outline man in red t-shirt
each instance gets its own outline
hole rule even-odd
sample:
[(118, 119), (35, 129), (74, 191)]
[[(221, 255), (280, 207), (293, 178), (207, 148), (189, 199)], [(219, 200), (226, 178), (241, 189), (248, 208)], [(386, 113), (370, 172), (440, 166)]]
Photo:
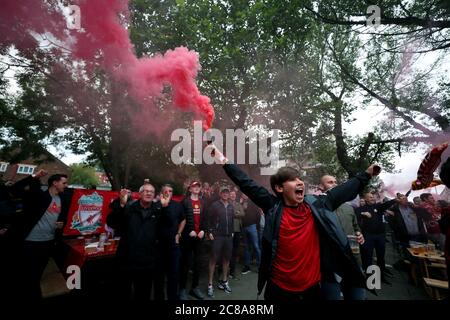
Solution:
[(347, 237), (344, 233), (333, 211), (343, 203), (352, 199), (361, 191), (374, 173), (374, 166), (370, 166), (365, 173), (359, 174), (345, 183), (331, 190), (325, 195), (317, 196), (305, 195), (305, 186), (298, 171), (288, 167), (280, 168), (276, 174), (270, 177), (270, 184), (276, 196), (272, 195), (269, 191), (252, 180), (241, 170), (235, 165), (227, 163), (228, 159), (213, 145), (209, 145), (213, 149), (217, 164), (221, 163), (230, 179), (259, 207), (264, 211), (266, 220), (262, 242), (262, 254), (260, 268), (258, 276), (258, 295), (267, 283), (265, 291), (265, 299), (275, 301), (293, 301), (305, 299), (320, 299), (320, 280), (332, 277), (337, 273), (348, 286), (354, 286), (365, 287), (365, 277), (358, 265), (352, 253)]

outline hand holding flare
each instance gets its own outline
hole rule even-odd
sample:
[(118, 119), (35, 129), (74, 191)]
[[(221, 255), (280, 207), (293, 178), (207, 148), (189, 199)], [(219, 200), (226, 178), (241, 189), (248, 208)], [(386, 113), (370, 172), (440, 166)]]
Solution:
[(216, 163), (219, 164), (223, 165), (228, 162), (228, 160), (223, 154), (213, 143), (208, 141), (208, 145), (205, 149), (209, 149), (211, 153), (211, 156), (214, 157)]

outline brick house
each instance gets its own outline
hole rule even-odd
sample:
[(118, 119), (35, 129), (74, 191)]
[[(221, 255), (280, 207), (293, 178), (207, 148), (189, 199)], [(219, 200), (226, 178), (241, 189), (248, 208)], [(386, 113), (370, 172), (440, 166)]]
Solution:
[(0, 158), (0, 179), (5, 182), (9, 181), (16, 182), (31, 174), (35, 173), (41, 169), (47, 170), (48, 175), (40, 179), (43, 185), (47, 185), (47, 181), (48, 177), (54, 174), (59, 173), (67, 174), (70, 178), (71, 171), (70, 167), (57, 158), (47, 150), (43, 149), (42, 155), (37, 158), (29, 158), (16, 163), (10, 163)]

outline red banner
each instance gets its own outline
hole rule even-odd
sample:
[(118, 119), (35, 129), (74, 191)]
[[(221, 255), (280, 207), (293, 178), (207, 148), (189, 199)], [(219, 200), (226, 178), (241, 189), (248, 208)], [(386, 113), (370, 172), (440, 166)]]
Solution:
[[(83, 189), (75, 189), (72, 197), (68, 215), (67, 223), (64, 230), (64, 236), (83, 235), (101, 233), (105, 231), (106, 218), (110, 211), (109, 206), (111, 202), (119, 196), (119, 191), (113, 191), (91, 190)], [(132, 198), (139, 198), (139, 193), (133, 193)]]
[[(66, 225), (64, 229), (64, 236), (70, 236), (96, 234), (105, 232), (105, 225), (107, 216), (110, 212), (109, 205), (115, 199), (119, 197), (119, 191), (113, 191), (91, 190), (83, 189), (75, 189), (71, 201)], [(138, 199), (140, 194), (134, 191), (131, 196), (134, 199)], [(173, 196), (174, 201), (180, 201), (184, 196)]]

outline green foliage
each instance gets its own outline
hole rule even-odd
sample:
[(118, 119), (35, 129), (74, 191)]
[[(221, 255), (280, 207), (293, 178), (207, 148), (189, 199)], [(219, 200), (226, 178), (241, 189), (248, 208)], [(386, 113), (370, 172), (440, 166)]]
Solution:
[(81, 185), (87, 188), (95, 187), (99, 185), (99, 180), (95, 173), (95, 168), (89, 166), (85, 164), (74, 164), (70, 165), (71, 171), (70, 184)]
[[(444, 27), (439, 34), (435, 28), (420, 30), (420, 26), (393, 24), (383, 31), (361, 36), (367, 29), (336, 23), (366, 16), (367, 1), (338, 1), (328, 0), (312, 1), (240, 0), (226, 1), (204, 0), (135, 0), (130, 3), (131, 17), (129, 32), (138, 56), (153, 55), (182, 45), (198, 52), (202, 68), (198, 79), (200, 90), (211, 98), (217, 116), (213, 125), (217, 129), (262, 127), (282, 129), (282, 155), (302, 167), (320, 163), (320, 172), (333, 174), (342, 179), (366, 167), (371, 162), (380, 162), (385, 170), (393, 169), (394, 156), (411, 145), (411, 137), (430, 135), (418, 126), (419, 122), (437, 135), (448, 131), (450, 101), (448, 77), (443, 76), (431, 91), (430, 84), (436, 76), (425, 72), (410, 72), (409, 63), (413, 61), (412, 56), (397, 48), (404, 48), (409, 33), (422, 37), (424, 48), (443, 46), (449, 29)], [(116, 190), (122, 186), (138, 187), (146, 177), (157, 185), (170, 181), (181, 185), (192, 173), (192, 167), (174, 166), (170, 160), (171, 145), (167, 143), (170, 130), (161, 134), (162, 138), (137, 134), (131, 124), (133, 115), (140, 110), (129, 97), (126, 87), (99, 71), (87, 78), (85, 70), (62, 57), (57, 57), (50, 51), (38, 51), (33, 55), (18, 52), (30, 59), (29, 67), (16, 74), (20, 89), (16, 96), (7, 94), (5, 73), (0, 73), (0, 146), (7, 155), (19, 145), (26, 154), (46, 143), (57, 144), (63, 142), (75, 153), (89, 153), (89, 163), (99, 163), (104, 169)], [(384, 17), (417, 18), (448, 21), (448, 8), (443, 1), (413, 1), (387, 0), (372, 2), (382, 7)], [(352, 137), (345, 132), (343, 124), (352, 123), (351, 114), (378, 100), (369, 90), (385, 99), (381, 103), (389, 103), (387, 119), (371, 132)], [(212, 181), (222, 178), (216, 167), (195, 166), (201, 179)], [(190, 115), (170, 113), (165, 108), (166, 101), (160, 101), (160, 109), (186, 127), (191, 125)], [(402, 145), (381, 141), (407, 139)], [(311, 12), (313, 7), (321, 17)]]

